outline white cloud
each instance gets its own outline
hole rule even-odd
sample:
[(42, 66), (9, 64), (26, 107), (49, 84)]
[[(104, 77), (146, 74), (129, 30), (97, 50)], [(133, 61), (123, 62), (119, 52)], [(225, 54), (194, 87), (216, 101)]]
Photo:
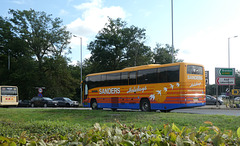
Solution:
[(26, 1), (24, 0), (13, 0), (10, 2), (21, 5), (26, 3)]
[(104, 7), (102, 5), (102, 1), (100, 0), (92, 0), (91, 2), (85, 3), (75, 6), (74, 6), (78, 11), (83, 10), (82, 16), (78, 18), (67, 25), (69, 31), (73, 33), (74, 34), (79, 34), (79, 35), (88, 37), (89, 36), (95, 35), (99, 32), (98, 31), (102, 29), (107, 22), (108, 21), (108, 17), (115, 19), (119, 17), (124, 19), (126, 16), (126, 14), (122, 8), (118, 6)]
[(102, 7), (102, 1), (100, 0), (92, 0), (91, 2), (83, 3), (79, 5), (75, 5), (74, 7), (79, 10), (90, 9), (94, 7)]
[[(67, 28), (71, 33), (80, 37), (82, 37), (83, 45), (82, 43), (83, 52), (82, 57), (83, 55), (83, 60), (90, 57), (91, 56), (90, 52), (85, 48), (87, 48), (88, 40), (94, 38), (94, 37), (104, 26), (108, 21), (108, 17), (113, 18), (113, 19), (120, 18), (124, 19), (126, 17), (126, 13), (125, 12), (122, 8), (118, 6), (104, 7), (102, 3), (102, 0), (91, 0), (90, 2), (79, 4), (81, 5), (75, 5), (74, 8), (81, 13), (81, 17), (79, 17), (66, 26), (68, 27)], [(76, 60), (78, 60), (79, 56), (79, 44), (80, 46), (79, 38), (74, 38), (74, 36), (71, 40), (71, 44), (70, 45), (72, 48), (73, 64), (76, 64)]]
[(70, 64), (69, 62), (69, 65), (77, 66), (79, 62), (77, 60), (73, 60)]

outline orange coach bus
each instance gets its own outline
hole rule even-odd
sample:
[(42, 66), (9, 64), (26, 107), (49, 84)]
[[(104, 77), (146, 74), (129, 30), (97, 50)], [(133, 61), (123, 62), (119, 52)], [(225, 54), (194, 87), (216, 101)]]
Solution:
[(200, 106), (204, 106), (206, 102), (205, 95), (205, 75), (204, 66), (197, 64), (179, 62), (181, 63), (163, 64), (164, 65), (157, 64), (153, 64), (133, 67), (129, 67), (121, 70), (98, 73), (90, 74), (86, 76), (86, 79), (83, 83), (83, 107), (90, 107), (94, 109), (111, 108), (112, 110), (121, 109), (140, 109), (143, 111), (159, 110), (164, 111), (169, 111), (174, 109), (181, 108)]
[(19, 97), (18, 96), (18, 87), (16, 86), (0, 86), (0, 106), (6, 106), (4, 107), (13, 106), (17, 106), (18, 104)]

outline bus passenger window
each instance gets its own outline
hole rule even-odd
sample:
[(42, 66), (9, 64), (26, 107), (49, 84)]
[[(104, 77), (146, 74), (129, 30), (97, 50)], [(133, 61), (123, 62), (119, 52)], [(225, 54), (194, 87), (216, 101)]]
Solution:
[(120, 84), (120, 73), (113, 73), (111, 74), (107, 74), (107, 82), (108, 86), (115, 86)]
[(165, 67), (161, 68), (158, 68), (158, 81), (159, 83), (163, 83), (167, 82), (167, 68)]
[(169, 82), (179, 82), (179, 74), (180, 66), (170, 66), (172, 67), (168, 67), (167, 74), (168, 83)]
[(121, 84), (122, 85), (128, 85), (128, 72), (122, 72), (121, 75), (121, 82), (120, 80)]
[(151, 69), (139, 70), (138, 73), (137, 82), (138, 84), (142, 84), (157, 83), (158, 82), (157, 77), (158, 77), (157, 74), (157, 69), (155, 68), (156, 69)]
[(136, 85), (136, 71), (132, 72), (129, 72), (129, 85)]

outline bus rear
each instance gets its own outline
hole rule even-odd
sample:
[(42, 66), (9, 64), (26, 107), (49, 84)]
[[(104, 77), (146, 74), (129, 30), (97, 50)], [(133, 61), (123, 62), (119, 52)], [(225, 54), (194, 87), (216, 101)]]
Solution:
[(17, 86), (0, 86), (0, 106), (7, 106), (5, 107), (12, 106), (17, 106), (18, 104), (19, 99), (18, 94), (18, 90)]
[(184, 100), (186, 107), (202, 106), (206, 104), (205, 93), (205, 74), (204, 67), (200, 65), (192, 64), (185, 64), (184, 68), (183, 69), (184, 72), (182, 77), (183, 85), (181, 93), (181, 96), (184, 97)]

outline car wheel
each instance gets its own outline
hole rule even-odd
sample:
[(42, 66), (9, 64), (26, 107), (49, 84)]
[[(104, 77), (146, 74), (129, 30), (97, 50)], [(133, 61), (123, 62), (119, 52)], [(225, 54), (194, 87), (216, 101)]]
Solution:
[(95, 100), (94, 99), (91, 103), (91, 108), (94, 110), (98, 109), (97, 106), (97, 101)]
[(46, 108), (47, 106), (46, 102), (43, 106)]
[(140, 107), (141, 111), (147, 112), (150, 111), (151, 107), (150, 109), (150, 103), (147, 99), (143, 99), (140, 104)]
[(35, 106), (33, 102), (31, 105), (31, 107), (34, 107)]
[(68, 103), (67, 102), (66, 107), (70, 107), (70, 104)]

